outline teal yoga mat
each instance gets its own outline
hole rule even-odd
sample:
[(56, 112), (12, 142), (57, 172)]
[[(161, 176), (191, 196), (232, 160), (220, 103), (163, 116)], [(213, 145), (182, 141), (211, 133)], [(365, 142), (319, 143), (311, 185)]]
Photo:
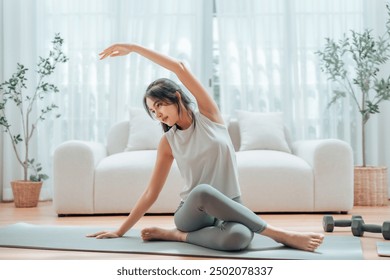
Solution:
[[(101, 252), (147, 254), (192, 256), (214, 258), (268, 259), (292, 259), (350, 260), (363, 259), (360, 239), (356, 237), (342, 236), (326, 236), (322, 245), (318, 248), (316, 252), (307, 252), (286, 247), (276, 242), (269, 238), (256, 234), (251, 244), (246, 250), (237, 252), (226, 252), (213, 250), (190, 244), (178, 242), (158, 241), (153, 241), (145, 242), (140, 239), (140, 230), (130, 230), (123, 238), (109, 239), (98, 239), (85, 237), (85, 235), (105, 229), (100, 227), (33, 225), (25, 223), (18, 223), (0, 228), (0, 247), (61, 250)], [(0, 259), (6, 257), (0, 255)]]
[(390, 257), (390, 242), (377, 242), (377, 252), (379, 256), (386, 257)]

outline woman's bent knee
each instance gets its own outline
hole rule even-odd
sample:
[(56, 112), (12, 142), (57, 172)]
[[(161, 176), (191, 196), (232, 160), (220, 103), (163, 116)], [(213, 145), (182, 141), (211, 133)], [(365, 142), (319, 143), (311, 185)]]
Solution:
[(220, 242), (221, 249), (227, 251), (238, 251), (243, 250), (247, 248), (251, 242), (253, 238), (253, 233), (250, 229), (243, 225), (238, 223), (225, 223), (223, 232), (224, 232), (223, 237), (221, 237)]

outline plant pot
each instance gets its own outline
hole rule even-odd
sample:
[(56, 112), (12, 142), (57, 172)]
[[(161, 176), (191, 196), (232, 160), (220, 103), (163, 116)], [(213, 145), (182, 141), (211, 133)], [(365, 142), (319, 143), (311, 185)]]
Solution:
[(15, 207), (20, 208), (25, 208), (36, 207), (38, 203), (41, 189), (43, 182), (38, 182), (18, 180), (16, 181), (12, 181), (11, 183), (14, 199), (14, 201)]
[(387, 167), (379, 167), (369, 166), (365, 167), (357, 166), (354, 169), (354, 206), (388, 206), (388, 197), (387, 174)]

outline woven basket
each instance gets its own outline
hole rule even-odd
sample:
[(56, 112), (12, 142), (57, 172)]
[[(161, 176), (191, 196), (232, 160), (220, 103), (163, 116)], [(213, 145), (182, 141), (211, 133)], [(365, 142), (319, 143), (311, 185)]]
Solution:
[(356, 166), (354, 170), (354, 206), (388, 206), (388, 197), (387, 174), (387, 167), (360, 167)]
[(42, 185), (43, 182), (22, 181), (20, 180), (18, 181), (12, 181), (11, 183), (14, 199), (14, 201), (15, 207), (20, 208), (24, 208), (35, 207), (37, 206)]

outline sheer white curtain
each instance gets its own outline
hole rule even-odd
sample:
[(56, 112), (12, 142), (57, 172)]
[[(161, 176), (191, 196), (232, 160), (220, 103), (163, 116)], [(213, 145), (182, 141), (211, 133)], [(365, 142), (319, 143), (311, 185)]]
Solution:
[[(35, 41), (36, 29), (35, 12), (36, 14), (36, 4), (32, 1), (16, 1), (4, 0), (2, 6), (1, 24), (3, 52), (0, 54), (1, 58), (2, 80), (9, 79), (16, 70), (16, 64), (21, 63), (30, 69), (27, 75), (28, 80), (26, 84), (29, 90), (34, 90), (37, 81), (33, 66), (37, 63), (36, 51), (37, 52)], [(23, 178), (22, 168), (17, 161), (13, 151), (12, 144), (8, 135), (4, 133), (2, 135), (2, 160), (1, 162), (3, 177), (2, 183), (3, 187), (3, 199), (6, 200), (12, 198), (12, 193), (10, 183), (11, 180)], [(18, 131), (22, 128), (19, 119), (20, 115), (18, 111), (11, 107), (7, 107), (7, 116), (10, 123), (13, 123), (11, 129), (14, 131)], [(37, 154), (37, 142), (31, 143), (32, 157)]]
[[(200, 75), (203, 40), (201, 34), (203, 1), (181, 0), (139, 0), (70, 0), (66, 1), (46, 0), (25, 1), (17, 0), (4, 0), (3, 24), (4, 36), (4, 76), (8, 78), (15, 69), (16, 62), (22, 62), (32, 69), (36, 62), (38, 55), (46, 56), (55, 33), (60, 33), (65, 42), (64, 51), (69, 58), (67, 63), (57, 68), (52, 80), (60, 88), (60, 93), (45, 101), (57, 104), (62, 117), (41, 122), (37, 132), (38, 143), (34, 144), (35, 153), (43, 164), (44, 170), (51, 176), (52, 164), (52, 156), (55, 148), (65, 140), (74, 139), (93, 141), (104, 141), (109, 128), (114, 122), (127, 118), (127, 110), (129, 106), (142, 107), (142, 96), (147, 85), (155, 79), (163, 76), (176, 79), (172, 74), (134, 54), (129, 56), (99, 61), (98, 53), (115, 42), (135, 42), (179, 58), (188, 63), (196, 75)], [(12, 193), (9, 184), (10, 180), (20, 178), (20, 172), (8, 142), (4, 137), (3, 170), (3, 200), (12, 200)], [(51, 199), (51, 180), (47, 180), (42, 191), (41, 199)]]
[[(338, 37), (350, 29), (361, 29), (362, 23), (362, 8), (361, 1), (352, 0), (340, 1), (328, 1), (324, 0), (316, 1), (298, 0), (294, 1), (280, 0), (250, 0), (241, 2), (233, 0), (217, 0), (217, 12), (220, 46), (222, 107), (226, 112), (231, 113), (240, 108), (255, 111), (283, 111), (296, 137), (304, 138), (321, 136), (320, 124), (331, 124), (335, 114), (324, 109), (328, 101), (326, 79), (322, 78), (318, 72), (318, 58), (315, 54), (323, 45), (327, 36)], [(341, 116), (340, 121), (349, 120), (350, 115)], [(329, 127), (328, 131), (334, 130), (333, 126)]]
[[(315, 1), (305, 0), (249, 0), (245, 1), (225, 0), (216, 0), (216, 15), (218, 23), (218, 30), (220, 54), (220, 65), (221, 107), (225, 113), (234, 114), (235, 109), (242, 109), (265, 112), (272, 111), (282, 111), (295, 139), (308, 139), (328, 137), (340, 138), (350, 143), (354, 147), (356, 164), (361, 164), (360, 143), (360, 116), (355, 108), (351, 109), (351, 102), (346, 98), (343, 104), (325, 109), (330, 99), (330, 87), (325, 76), (320, 72), (318, 56), (314, 53), (324, 47), (325, 37), (338, 38), (352, 29), (360, 32), (365, 28), (373, 29), (383, 35), (386, 19), (385, 0), (370, 1), (356, 0), (319, 0)], [(386, 146), (390, 139), (388, 124), (386, 129), (385, 121), (389, 116), (389, 104), (383, 103), (381, 108), (382, 114), (370, 120), (368, 130), (370, 146), (369, 151), (369, 164), (390, 166), (390, 155)]]

